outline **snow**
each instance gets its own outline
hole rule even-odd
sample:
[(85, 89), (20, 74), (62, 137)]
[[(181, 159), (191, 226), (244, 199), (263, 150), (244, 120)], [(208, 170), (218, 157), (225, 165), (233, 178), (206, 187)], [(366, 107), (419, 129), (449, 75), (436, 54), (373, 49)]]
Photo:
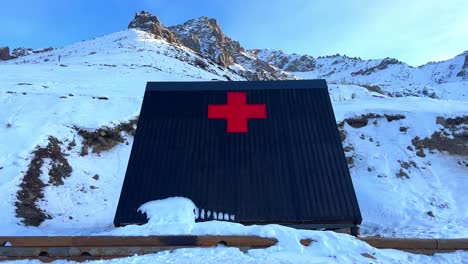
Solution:
[[(218, 263), (222, 261), (228, 263), (429, 263), (460, 263), (467, 257), (467, 253), (462, 251), (434, 255), (436, 256), (417, 255), (399, 251), (386, 249), (382, 250), (376, 249), (350, 235), (336, 233), (329, 231), (315, 231), (299, 230), (278, 225), (256, 226), (245, 226), (231, 222), (214, 221), (195, 223), (194, 212), (195, 205), (188, 199), (180, 197), (175, 197), (167, 199), (149, 202), (139, 207), (150, 215), (148, 224), (140, 226), (132, 225), (105, 232), (99, 235), (118, 235), (122, 236), (147, 235), (172, 235), (176, 234), (191, 235), (255, 235), (270, 238), (277, 238), (278, 244), (265, 249), (252, 249), (244, 253), (236, 248), (231, 248), (220, 245), (216, 247), (180, 249), (141, 256), (135, 256), (118, 259), (102, 261), (90, 261), (87, 263), (125, 263), (129, 262), (136, 263)], [(312, 239), (313, 243), (307, 247), (300, 244), (301, 239)], [(69, 263), (65, 261), (56, 261), (53, 263)], [(38, 261), (29, 261), (28, 263), (41, 263)], [(26, 263), (25, 261), (18, 261), (14, 263)]]
[[(369, 113), (380, 114), (403, 114), (406, 118), (389, 122), (384, 118), (370, 120), (367, 126), (360, 128), (354, 128), (345, 123), (344, 129), (348, 135), (342, 145), (355, 148), (351, 153), (355, 161), (351, 171), (353, 182), (363, 217), (361, 232), (369, 236), (374, 235), (396, 237), (468, 237), (468, 206), (463, 197), (468, 185), (466, 178), (468, 168), (458, 163), (467, 158), (445, 153), (428, 153), (424, 158), (416, 156), (414, 151), (407, 150), (407, 146), (412, 146), (411, 140), (417, 136), (421, 138), (429, 137), (442, 127), (436, 124), (436, 116), (451, 117), (468, 115), (468, 103), (460, 101), (414, 97), (390, 98), (390, 97), (377, 98), (363, 88), (354, 86), (330, 85), (331, 95), (337, 120)], [(415, 166), (403, 170), (409, 175), (409, 179), (401, 179), (396, 176), (402, 167), (400, 162), (414, 162)], [(401, 132), (399, 127), (408, 127), (408, 132)], [(437, 217), (426, 215), (431, 210)]]
[[(134, 262), (171, 262), (284, 263), (367, 263), (371, 262), (386, 263), (460, 263), (467, 257), (465, 252), (459, 252), (429, 256), (417, 255), (391, 250), (378, 250), (347, 235), (324, 232), (296, 230), (276, 225), (260, 226), (244, 226), (227, 221), (193, 222), (193, 203), (181, 198), (152, 202), (141, 206), (153, 219), (147, 225), (114, 228), (112, 223), (133, 140), (131, 135), (123, 133), (124, 141), (109, 151), (80, 156), (83, 138), (77, 134), (75, 127), (90, 129), (114, 125), (135, 117), (139, 114), (146, 81), (171, 81), (224, 80), (226, 75), (233, 80), (245, 80), (230, 70), (220, 68), (185, 48), (171, 45), (144, 32), (130, 30), (115, 33), (48, 52), (30, 55), (0, 64), (0, 212), (0, 235), (104, 235), (195, 234), (248, 234), (279, 238), (280, 244), (267, 249), (251, 250), (246, 254), (232, 248), (184, 249), (143, 256), (108, 261), (109, 263)], [(338, 58), (324, 58), (321, 72), (298, 73), (304, 77), (327, 77), (329, 88), (337, 122), (361, 114), (402, 114), (407, 118), (390, 122), (383, 118), (369, 121), (368, 125), (361, 128), (344, 125), (347, 136), (342, 145), (354, 147), (346, 156), (353, 156), (354, 162), (350, 170), (364, 221), (360, 228), (364, 236), (461, 238), (468, 238), (468, 206), (464, 200), (467, 184), (468, 167), (459, 163), (467, 158), (436, 151), (422, 158), (406, 148), (416, 136), (424, 139), (442, 128), (436, 122), (437, 116), (452, 117), (468, 115), (468, 83), (452, 76), (439, 84), (427, 78), (415, 77), (414, 82), (401, 77), (406, 72), (398, 64), (372, 77), (357, 77), (351, 81), (357, 85), (335, 84), (330, 82), (345, 83), (352, 79), (339, 72), (325, 76), (335, 66), (349, 67), (348, 72), (355, 71), (354, 63), (331, 65)], [(38, 202), (38, 206), (52, 216), (37, 227), (25, 227), (15, 215), (16, 194), (36, 146), (46, 146), (49, 135), (58, 138), (73, 170), (71, 176), (65, 179), (63, 185), (44, 187), (44, 199)], [(402, 97), (392, 97), (369, 91), (358, 85), (375, 81), (392, 93), (400, 92)], [(411, 162), (417, 165), (404, 170), (410, 178), (402, 179), (395, 176), (401, 168), (400, 162)], [(311, 238), (318, 241), (307, 248), (298, 244), (300, 238)], [(40, 178), (46, 183), (49, 163), (45, 161)], [(207, 70), (194, 66), (195, 59), (204, 60), (208, 66)], [(420, 71), (432, 71), (438, 66), (422, 66)], [(65, 147), (74, 139), (78, 145), (70, 150)], [(378, 259), (374, 260), (362, 256), (361, 253), (369, 253)], [(458, 66), (461, 58), (444, 64)], [(428, 94), (435, 92), (435, 99), (423, 94), (425, 87)], [(243, 70), (246, 65), (233, 65), (233, 69)], [(227, 219), (223, 212), (216, 212), (220, 219)], [(377, 65), (380, 61), (366, 62), (368, 66)], [(406, 132), (400, 131), (400, 127), (409, 127)], [(197, 208), (202, 215), (209, 212)], [(427, 211), (432, 211), (435, 217), (428, 216)], [(171, 216), (169, 221), (160, 215)]]
[[(377, 250), (349, 235), (326, 232), (301, 230), (275, 225), (259, 226), (255, 225), (249, 226), (223, 221), (195, 222), (195, 210), (196, 206), (191, 200), (181, 197), (175, 197), (162, 200), (148, 202), (141, 207), (148, 213), (149, 222), (141, 226), (127, 226), (104, 233), (100, 235), (170, 235), (179, 234), (202, 235), (256, 235), (262, 237), (276, 238), (278, 242), (275, 246), (265, 249), (249, 250), (245, 258), (256, 263), (284, 262), (295, 263), (319, 263), (323, 262), (330, 263), (368, 263), (369, 259), (359, 254), (364, 253), (370, 254), (382, 262), (409, 261), (413, 259), (418, 261), (431, 260), (437, 261), (442, 259), (418, 256), (393, 250)], [(237, 250), (229, 249), (220, 246), (209, 251), (211, 255), (213, 250), (218, 251), (217, 254), (224, 255), (240, 254)], [(467, 253), (457, 252), (447, 257), (453, 260), (463, 257)], [(309, 246), (305, 247), (300, 244), (300, 239), (311, 239), (315, 241)], [(196, 249), (182, 251), (202, 254), (207, 249)], [(228, 261), (233, 261), (229, 257)]]
[[(106, 227), (111, 225), (127, 164), (133, 137), (124, 135), (128, 145), (119, 145), (111, 151), (99, 155), (93, 154), (81, 157), (79, 147), (69, 150), (67, 160), (74, 169), (71, 177), (66, 180), (64, 185), (56, 187), (49, 186), (44, 189), (45, 198), (39, 203), (41, 208), (46, 208), (54, 218), (43, 223), (43, 229), (26, 228), (18, 225), (19, 221), (15, 216), (15, 204), (18, 187), (31, 159), (31, 153), (35, 147), (47, 145), (47, 136), (57, 137), (65, 145), (75, 139), (80, 147), (83, 140), (77, 133), (74, 127), (93, 129), (126, 121), (138, 115), (147, 81), (156, 80), (168, 80), (177, 81), (223, 79), (225, 74), (234, 80), (243, 80), (238, 76), (210, 65), (208, 71), (192, 65), (187, 62), (195, 58), (202, 59), (190, 51), (169, 45), (164, 41), (152, 38), (149, 34), (141, 31), (128, 30), (111, 34), (103, 37), (69, 46), (46, 53), (36, 54), (1, 63), (0, 94), (0, 104), (3, 113), (0, 117), (0, 163), (2, 179), (0, 186), (0, 207), (3, 213), (0, 217), (0, 228), (3, 234), (10, 234), (52, 232), (58, 227), (85, 230)], [(100, 177), (99, 182), (92, 179), (97, 173)], [(99, 100), (98, 97), (107, 97), (109, 100)], [(60, 54), (61, 62), (56, 61)], [(98, 188), (90, 189), (91, 184)], [(44, 63), (44, 58), (51, 59)], [(102, 65), (116, 65), (115, 67)]]
[[(324, 78), (330, 83), (342, 84), (369, 85), (375, 85), (380, 87), (386, 94), (394, 96), (418, 96), (435, 97), (445, 99), (453, 99), (463, 97), (466, 101), (466, 88), (462, 93), (457, 89), (451, 89), (450, 86), (459, 88), (459, 84), (467, 81), (466, 77), (459, 76), (458, 74), (462, 69), (468, 55), (468, 51), (461, 54), (449, 60), (438, 62), (429, 63), (416, 68), (389, 58), (375, 60), (365, 60), (358, 58), (352, 58), (345, 55), (337, 55), (314, 58), (308, 55), (289, 54), (276, 50), (263, 49), (259, 50), (249, 51), (252, 54), (256, 53), (258, 58), (268, 62), (281, 69), (286, 70), (299, 77), (306, 79), (311, 79)], [(392, 62), (381, 69), (375, 68), (382, 63), (387, 64), (385, 63)], [(372, 71), (367, 71), (367, 75), (362, 73), (371, 68), (375, 69)]]
[(195, 213), (196, 207), (194, 203), (189, 199), (181, 197), (172, 197), (162, 200), (151, 201), (144, 204), (139, 207), (138, 211), (146, 214), (149, 221), (148, 225), (178, 225), (191, 224), (195, 223), (196, 214)]
[[(220, 246), (212, 248), (200, 248), (180, 249), (152, 254), (109, 260), (88, 261), (85, 263), (106, 263), (110, 264), (131, 263), (225, 263), (299, 263), (354, 263), (358, 264), (379, 263), (463, 263), (466, 254), (462, 252), (443, 254), (438, 254), (431, 256), (408, 254), (392, 250), (386, 250), (372, 251), (363, 245), (347, 247), (347, 246), (338, 242), (342, 242), (342, 238), (328, 238), (323, 244), (306, 247), (304, 254), (261, 250), (251, 250), (246, 255), (238, 249)], [(356, 250), (363, 253), (374, 252), (375, 254), (370, 253), (376, 260), (371, 259), (358, 254), (351, 255), (352, 250)], [(37, 260), (35, 261), (22, 260), (13, 262), (16, 264), (22, 264), (43, 263)], [(54, 264), (71, 263), (76, 262), (60, 261), (53, 261)], [(6, 263), (14, 263), (12, 262), (3, 262)], [(349, 243), (351, 241), (343, 241)], [(332, 248), (336, 249), (328, 250)]]

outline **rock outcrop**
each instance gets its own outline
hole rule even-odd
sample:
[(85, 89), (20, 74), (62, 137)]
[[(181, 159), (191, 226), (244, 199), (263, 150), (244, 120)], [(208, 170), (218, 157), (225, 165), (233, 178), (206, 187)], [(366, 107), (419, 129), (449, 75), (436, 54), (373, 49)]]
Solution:
[(229, 67), (237, 73), (249, 80), (267, 80), (290, 79), (295, 77), (273, 66), (249, 53), (243, 48), (239, 42), (233, 40), (225, 35), (216, 19), (205, 17), (199, 18), (190, 20), (182, 24), (169, 27), (169, 28), (185, 46), (207, 57), (213, 61), (224, 67)]
[(221, 65), (226, 67), (231, 65), (236, 62), (235, 57), (244, 51), (239, 42), (233, 40), (226, 36), (215, 19), (204, 17), (190, 20), (180, 25), (169, 27), (170, 30), (175, 33), (183, 44), (193, 50), (209, 56), (213, 60)]
[(282, 70), (290, 72), (300, 72), (311, 71), (315, 69), (316, 65), (316, 59), (309, 55), (287, 54), (280, 50), (260, 49), (255, 49), (249, 51), (260, 59), (267, 62), (272, 65)]
[(465, 56), (464, 63), (462, 66), (461, 70), (457, 73), (457, 77), (459, 77), (463, 79), (464, 80), (468, 80), (468, 54)]
[(13, 49), (12, 54), (13, 56), (18, 57), (26, 56), (34, 53), (32, 48), (27, 48), (19, 47), (21, 48), (17, 48)]
[(20, 47), (18, 48), (13, 49), (12, 54), (13, 57), (16, 58), (31, 55), (31, 54), (35, 54), (47, 52), (54, 50), (54, 48), (50, 47), (42, 49), (36, 50), (29, 48)]
[(129, 23), (128, 28), (131, 29), (137, 29), (141, 30), (146, 31), (153, 34), (158, 38), (164, 39), (170, 43), (175, 44), (181, 44), (177, 36), (164, 26), (157, 17), (145, 11), (141, 11), (141, 13), (136, 13), (134, 19)]
[(12, 59), (12, 57), (10, 55), (10, 51), (8, 47), (0, 47), (0, 61), (3, 61)]
[(368, 68), (359, 70), (360, 71), (352, 72), (351, 74), (352, 76), (359, 75), (369, 75), (378, 71), (380, 71), (388, 68), (390, 64), (391, 65), (402, 64), (402, 62), (401, 62), (396, 59), (386, 57), (388, 58), (383, 59), (379, 64), (373, 67)]

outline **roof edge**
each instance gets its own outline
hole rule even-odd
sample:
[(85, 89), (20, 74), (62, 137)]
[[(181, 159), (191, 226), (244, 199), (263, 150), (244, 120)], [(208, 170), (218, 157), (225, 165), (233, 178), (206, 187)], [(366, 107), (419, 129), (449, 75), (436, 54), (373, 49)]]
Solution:
[(146, 88), (146, 92), (151, 91), (192, 91), (197, 90), (201, 91), (212, 90), (254, 90), (277, 89), (328, 89), (327, 84), (325, 79), (312, 79), (310, 80), (289, 80), (267, 81), (202, 81), (198, 82), (188, 81), (179, 81), (169, 82), (165, 81), (159, 82), (147, 82)]

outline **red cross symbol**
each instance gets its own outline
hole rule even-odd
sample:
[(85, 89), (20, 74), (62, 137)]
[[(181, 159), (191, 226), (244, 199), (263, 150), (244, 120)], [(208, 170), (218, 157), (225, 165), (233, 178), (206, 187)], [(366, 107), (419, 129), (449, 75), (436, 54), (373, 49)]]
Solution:
[(266, 119), (266, 108), (265, 104), (247, 104), (246, 96), (246, 92), (227, 92), (227, 105), (208, 105), (208, 119), (227, 119), (227, 133), (248, 133), (248, 118)]

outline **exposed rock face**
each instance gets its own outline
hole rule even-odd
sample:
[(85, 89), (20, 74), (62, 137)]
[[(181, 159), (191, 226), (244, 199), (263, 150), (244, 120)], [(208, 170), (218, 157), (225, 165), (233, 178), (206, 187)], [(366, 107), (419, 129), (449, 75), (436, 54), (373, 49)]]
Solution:
[(358, 71), (351, 73), (352, 76), (359, 75), (369, 75), (376, 72), (380, 70), (383, 70), (389, 67), (389, 65), (396, 64), (402, 64), (402, 62), (401, 62), (396, 59), (387, 57), (387, 58), (384, 59), (376, 66), (365, 69), (362, 69)]
[(10, 52), (8, 47), (0, 47), (0, 61), (2, 61), (12, 59), (11, 55), (10, 57)]
[(314, 69), (315, 67), (315, 59), (311, 56), (307, 55), (303, 55), (297, 59), (290, 62), (288, 66), (283, 70), (287, 71), (291, 71), (295, 72), (300, 71), (310, 71)]
[(316, 59), (309, 55), (287, 54), (280, 50), (258, 49), (249, 51), (263, 61), (265, 61), (274, 66), (285, 71), (292, 72), (300, 72), (311, 71), (315, 69), (316, 65)]
[(206, 17), (199, 18), (190, 20), (182, 24), (170, 27), (168, 28), (176, 34), (180, 41), (187, 47), (206, 56), (215, 62), (225, 67), (229, 67), (241, 75), (249, 80), (265, 80), (288, 79), (294, 78), (289, 74), (284, 72), (276, 68), (247, 52), (238, 42), (231, 39), (224, 34), (216, 20)]
[(51, 47), (37, 50), (32, 50), (34, 49), (30, 48), (18, 47), (20, 48), (16, 48), (12, 51), (12, 55), (14, 58), (26, 56), (31, 54), (35, 54), (47, 52), (52, 51), (54, 48)]
[(457, 77), (461, 77), (464, 80), (468, 80), (468, 53), (465, 57), (464, 63), (461, 70), (457, 73)]
[(136, 13), (134, 18), (127, 27), (130, 29), (137, 29), (149, 32), (155, 35), (156, 37), (164, 39), (170, 43), (175, 43), (180, 44), (180, 42), (176, 35), (175, 35), (163, 25), (157, 17), (145, 11), (141, 11), (141, 13)]
[(175, 33), (183, 44), (193, 50), (202, 53), (207, 54), (211, 59), (225, 67), (232, 65), (236, 61), (235, 56), (244, 51), (239, 42), (233, 40), (229, 38), (224, 34), (216, 20), (206, 17), (202, 17), (190, 20), (180, 25), (169, 27), (170, 30)]
[(259, 59), (249, 57), (242, 55), (236, 57), (236, 62), (244, 67), (244, 70), (234, 69), (237, 73), (249, 80), (280, 80), (293, 79), (294, 76), (282, 71)]
[(13, 56), (18, 57), (26, 56), (34, 53), (32, 48), (27, 48), (19, 47), (21, 48), (17, 48), (13, 49), (12, 54)]
[[(197, 67), (207, 68), (204, 64), (213, 62), (229, 69), (249, 80), (270, 80), (297, 79), (296, 75), (305, 78), (324, 78), (331, 83), (340, 84), (353, 84), (362, 86), (372, 91), (391, 96), (399, 96), (406, 95), (434, 97), (430, 91), (426, 91), (425, 83), (421, 83), (419, 76), (430, 76), (431, 83), (436, 85), (455, 80), (468, 80), (468, 52), (458, 55), (456, 60), (429, 63), (416, 68), (392, 58), (364, 60), (360, 58), (337, 54), (335, 55), (314, 57), (309, 55), (293, 54), (288, 54), (280, 50), (259, 49), (251, 50), (245, 50), (240, 43), (226, 36), (215, 19), (204, 17), (193, 19), (179, 25), (168, 27), (164, 27), (157, 17), (143, 11), (135, 15), (135, 19), (129, 24), (129, 28), (133, 28), (149, 32), (172, 43), (177, 43), (193, 50), (206, 59), (206, 63), (194, 62)], [(387, 73), (391, 73), (393, 80), (414, 85), (412, 89), (405, 89), (400, 85), (395, 85), (382, 78)]]
[(431, 137), (427, 137), (423, 139), (416, 137), (412, 140), (412, 144), (421, 152), (419, 153), (424, 153), (423, 147), (431, 150), (435, 150), (444, 151), (449, 153), (453, 155), (457, 155), (465, 157), (468, 157), (468, 131), (466, 131), (466, 125), (468, 125), (468, 116), (457, 116), (459, 117), (450, 118), (446, 119), (442, 117), (437, 117), (436, 122), (444, 127), (442, 129), (433, 133)]

